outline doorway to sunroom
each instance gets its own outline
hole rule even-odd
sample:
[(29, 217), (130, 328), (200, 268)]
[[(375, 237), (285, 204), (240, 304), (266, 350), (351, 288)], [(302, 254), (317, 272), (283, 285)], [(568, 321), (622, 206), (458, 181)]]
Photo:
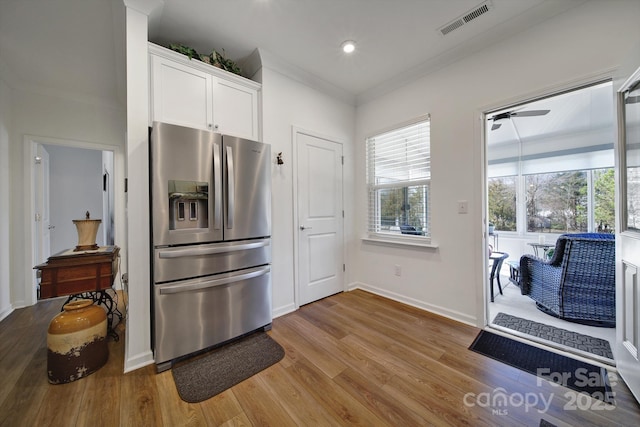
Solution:
[[(489, 285), (494, 287), (494, 299), (488, 301), (488, 321), (491, 327), (541, 344), (607, 364), (614, 364), (612, 351), (615, 341), (615, 247), (613, 236), (615, 229), (614, 142), (615, 136), (612, 81), (602, 81), (485, 113), (488, 242), (487, 261), (489, 273), (493, 262), (501, 263)], [(578, 267), (573, 256), (578, 256), (578, 248), (588, 247), (591, 238), (602, 239), (596, 242), (606, 253), (585, 251)], [(603, 263), (609, 277), (595, 277), (604, 273), (599, 270), (590, 273), (584, 266)], [(567, 277), (576, 277), (566, 269), (580, 270), (580, 277), (564, 281)], [(564, 245), (569, 242), (569, 238), (585, 237), (578, 244)], [(523, 258), (524, 278), (520, 265)], [(596, 262), (592, 253), (598, 253)]]

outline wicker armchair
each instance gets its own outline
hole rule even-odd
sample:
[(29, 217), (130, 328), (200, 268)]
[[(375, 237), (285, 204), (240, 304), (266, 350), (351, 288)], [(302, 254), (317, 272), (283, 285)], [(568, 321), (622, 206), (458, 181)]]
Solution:
[(536, 303), (538, 308), (546, 313), (565, 320), (604, 327), (615, 327), (615, 238), (614, 234), (591, 233), (564, 234), (558, 238), (552, 258), (546, 261), (531, 255), (523, 255), (520, 259), (520, 284), (522, 294), (529, 295)]

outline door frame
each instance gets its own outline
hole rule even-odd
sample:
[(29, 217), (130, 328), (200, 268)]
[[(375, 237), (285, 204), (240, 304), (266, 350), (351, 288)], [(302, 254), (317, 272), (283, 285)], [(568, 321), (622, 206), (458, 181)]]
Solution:
[[(47, 259), (51, 254), (51, 231), (50, 200), (50, 155), (45, 145), (36, 143), (36, 156), (33, 161), (34, 167), (34, 196), (34, 205), (36, 206), (37, 218), (33, 218), (36, 231), (33, 237), (34, 251), (34, 262), (40, 263)], [(48, 247), (44, 248), (46, 240)]]
[[(298, 182), (299, 174), (297, 158), (298, 158), (298, 147), (300, 143), (298, 139), (298, 135), (305, 135), (338, 144), (342, 146), (342, 152), (344, 157), (344, 151), (345, 143), (338, 138), (303, 129), (296, 126), (292, 126), (292, 150), (293, 172), (292, 180), (293, 186), (293, 253), (294, 262), (293, 264), (294, 294), (294, 309), (298, 309), (300, 306), (299, 300), (300, 296), (299, 259), (299, 252), (300, 240), (298, 210)], [(346, 236), (343, 216), (343, 229), (341, 247), (342, 245), (342, 255), (343, 263), (346, 263)], [(344, 201), (345, 194), (344, 187), (344, 168), (342, 168), (342, 173), (343, 177), (342, 184), (342, 198), (341, 202), (343, 211), (345, 206)], [(342, 283), (342, 291), (347, 291), (346, 282), (346, 275), (343, 274)]]
[[(638, 360), (638, 329), (637, 316), (630, 320), (635, 324), (628, 325), (625, 316), (627, 309), (637, 310), (638, 286), (638, 275), (637, 254), (640, 249), (640, 233), (628, 230), (627, 221), (627, 155), (625, 119), (622, 114), (624, 110), (624, 103), (622, 95), (631, 85), (640, 79), (640, 68), (637, 68), (631, 75), (622, 77), (626, 78), (619, 88), (615, 88), (615, 99), (614, 103), (617, 132), (615, 144), (616, 148), (616, 340), (612, 345), (617, 364), (618, 374), (625, 382), (633, 396), (640, 402), (640, 364)], [(626, 334), (635, 334), (636, 343), (628, 343)], [(626, 300), (631, 297), (633, 306), (629, 307)], [(632, 252), (635, 257), (627, 258)], [(627, 331), (627, 326), (631, 327), (632, 331)], [(628, 287), (632, 294), (627, 294)]]
[[(481, 107), (476, 111), (478, 118), (476, 132), (480, 139), (478, 158), (481, 163), (482, 177), (478, 191), (481, 196), (481, 208), (479, 214), (479, 222), (482, 231), (478, 251), (481, 262), (479, 270), (483, 273), (479, 281), (482, 287), (477, 289), (476, 300), (478, 313), (482, 316), (477, 317), (477, 327), (484, 329), (490, 329), (495, 332), (496, 330), (491, 328), (491, 320), (489, 316), (489, 299), (488, 254), (486, 249), (489, 242), (489, 238), (487, 230), (488, 216), (488, 189), (487, 184), (488, 176), (486, 128), (488, 112), (536, 100), (551, 95), (569, 91), (601, 81), (609, 80), (615, 85), (618, 68), (611, 68), (598, 73), (590, 74), (578, 79), (566, 81), (531, 92), (526, 93)], [(616, 103), (614, 100), (614, 132), (616, 132), (617, 120), (615, 116), (617, 109)], [(614, 142), (614, 161), (617, 161), (618, 151), (618, 145)], [(618, 209), (616, 204), (616, 215)]]
[[(34, 219), (37, 211), (35, 204), (35, 164), (33, 160), (36, 155), (36, 144), (53, 145), (71, 148), (78, 148), (113, 152), (114, 207), (114, 245), (125, 241), (126, 232), (125, 215), (125, 193), (116, 191), (119, 183), (124, 181), (125, 171), (124, 147), (117, 145), (101, 144), (84, 141), (29, 135), (24, 135), (23, 140), (23, 181), (26, 192), (23, 209), (28, 222), (25, 226), (24, 270), (24, 291), (22, 303), (16, 301), (18, 307), (33, 305), (37, 302), (36, 279), (36, 272), (33, 268), (36, 264), (36, 249), (35, 242), (37, 231)], [(121, 243), (121, 267), (118, 274), (126, 270), (126, 250)]]

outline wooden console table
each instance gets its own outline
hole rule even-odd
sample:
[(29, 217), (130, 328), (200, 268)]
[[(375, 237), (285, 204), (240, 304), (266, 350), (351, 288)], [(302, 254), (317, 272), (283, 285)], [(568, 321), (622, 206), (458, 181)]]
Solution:
[(71, 250), (63, 251), (51, 256), (47, 261), (34, 267), (41, 272), (40, 289), (40, 298), (44, 299), (61, 296), (77, 294), (85, 292), (100, 291), (111, 288), (117, 275), (119, 246), (105, 246), (93, 251), (85, 251), (75, 252)]
[(79, 298), (89, 299), (98, 304), (106, 307), (109, 326), (109, 332), (117, 341), (117, 335), (113, 330), (113, 315), (117, 314), (122, 321), (122, 316), (111, 296), (105, 291), (111, 289), (118, 271), (119, 246), (104, 246), (95, 250), (75, 252), (71, 249), (63, 251), (49, 257), (47, 261), (34, 267), (40, 272), (40, 298), (44, 299), (62, 296), (69, 296), (65, 304), (71, 300)]

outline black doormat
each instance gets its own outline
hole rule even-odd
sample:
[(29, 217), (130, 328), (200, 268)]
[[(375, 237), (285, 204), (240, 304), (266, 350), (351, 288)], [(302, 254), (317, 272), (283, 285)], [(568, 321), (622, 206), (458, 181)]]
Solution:
[(284, 357), (284, 349), (276, 342), (266, 334), (261, 332), (250, 335), (239, 340), (215, 349), (195, 359), (185, 361), (173, 367), (172, 371), (174, 380), (180, 397), (186, 402), (195, 403), (208, 399), (237, 384), (276, 363)]
[(549, 341), (605, 358), (613, 360), (613, 354), (609, 342), (606, 340), (586, 335), (522, 318), (499, 312), (493, 320), (494, 324)]
[(603, 368), (558, 354), (505, 337), (485, 331), (480, 332), (470, 347), (471, 350), (529, 373), (572, 389), (589, 395), (594, 398), (613, 404), (613, 394), (609, 383), (607, 370)]

